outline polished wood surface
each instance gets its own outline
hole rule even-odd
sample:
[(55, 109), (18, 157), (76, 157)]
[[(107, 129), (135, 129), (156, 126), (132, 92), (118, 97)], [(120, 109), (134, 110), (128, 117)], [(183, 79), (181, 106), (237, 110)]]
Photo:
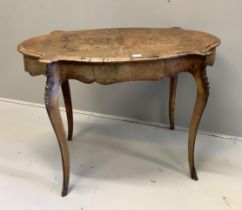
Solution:
[(189, 55), (203, 55), (203, 56), (211, 54), (211, 49), (216, 47), (220, 42), (218, 38), (209, 34), (197, 31), (185, 30), (178, 28), (157, 29), (135, 28), (128, 28), (124, 29), (105, 29), (78, 31), (57, 31), (43, 36), (39, 36), (25, 41), (18, 46), (18, 49), (21, 53), (38, 58), (40, 62), (47, 63), (59, 61), (99, 62), (103, 63), (135, 61), (153, 60), (157, 60), (174, 57)]
[(189, 130), (188, 145), (188, 155), (191, 178), (197, 181), (198, 177), (195, 169), (194, 156), (194, 150), (197, 131), (209, 94), (209, 88), (206, 70), (207, 65), (213, 65), (215, 58), (215, 48), (220, 44), (220, 40), (215, 36), (205, 33), (177, 28), (163, 29), (105, 29), (68, 32), (59, 31), (46, 35), (33, 38), (23, 42), (18, 46), (18, 50), (24, 55), (24, 62), (25, 70), (33, 76), (41, 75), (45, 75), (47, 78), (45, 94), (45, 102), (47, 111), (58, 141), (62, 156), (63, 172), (63, 180), (62, 197), (68, 193), (68, 187), (70, 172), (70, 166), (67, 140), (59, 109), (58, 98), (58, 94), (60, 87), (62, 90), (67, 114), (68, 128), (68, 139), (71, 140), (73, 132), (73, 119), (70, 88), (68, 80), (73, 79), (86, 83), (96, 82), (102, 84), (110, 84), (127, 81), (148, 80), (160, 80), (166, 77), (170, 77), (169, 116), (170, 124), (170, 128), (174, 129), (175, 100), (178, 74), (184, 72), (191, 73), (196, 83), (197, 95)]

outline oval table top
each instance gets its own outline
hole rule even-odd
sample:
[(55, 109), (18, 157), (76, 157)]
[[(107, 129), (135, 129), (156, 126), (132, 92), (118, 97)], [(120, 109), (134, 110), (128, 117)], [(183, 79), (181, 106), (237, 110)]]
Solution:
[(35, 37), (22, 42), (18, 47), (19, 52), (27, 56), (38, 58), (41, 63), (50, 63), (58, 61), (74, 61), (79, 62), (102, 63), (130, 62), (135, 61), (141, 61), (158, 60), (189, 55), (199, 55), (206, 56), (212, 54), (214, 49), (220, 44), (219, 38), (207, 33), (196, 31), (186, 30), (179, 28), (117, 28), (113, 29), (102, 29), (73, 31), (56, 31), (49, 34)]

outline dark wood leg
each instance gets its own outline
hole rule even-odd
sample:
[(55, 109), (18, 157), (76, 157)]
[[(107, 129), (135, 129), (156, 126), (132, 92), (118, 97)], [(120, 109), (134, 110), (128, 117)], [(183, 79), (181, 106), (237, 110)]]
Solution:
[(69, 156), (69, 151), (64, 128), (59, 108), (58, 93), (59, 89), (61, 85), (61, 81), (58, 63), (53, 63), (48, 65), (47, 74), (47, 79), (45, 93), (45, 103), (47, 112), (55, 133), (57, 138), (61, 153), (62, 158), (63, 174), (63, 181), (62, 196), (63, 196), (67, 195), (69, 182), (70, 165)]
[(73, 112), (72, 107), (71, 94), (70, 90), (69, 81), (67, 80), (63, 82), (61, 86), (62, 87), (62, 91), (65, 105), (67, 118), (68, 124), (68, 140), (72, 140), (73, 132)]
[(175, 102), (176, 96), (177, 80), (177, 75), (170, 77), (170, 84), (169, 101), (169, 117), (170, 129), (174, 130), (173, 129), (175, 128), (174, 119)]
[(209, 85), (206, 73), (206, 69), (207, 68), (203, 67), (202, 68), (194, 72), (192, 72), (192, 74), (195, 80), (197, 88), (197, 96), (195, 104), (191, 121), (189, 130), (188, 149), (189, 164), (190, 168), (191, 178), (195, 180), (198, 180), (194, 162), (194, 152), (196, 136), (200, 121), (204, 110), (206, 105), (209, 94)]

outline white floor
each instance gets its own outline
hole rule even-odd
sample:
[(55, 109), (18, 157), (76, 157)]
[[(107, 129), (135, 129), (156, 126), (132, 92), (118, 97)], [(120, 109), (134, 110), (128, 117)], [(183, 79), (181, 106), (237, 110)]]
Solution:
[[(196, 149), (196, 163), (199, 179), (198, 183), (189, 178), (187, 158), (187, 132), (172, 131), (168, 129), (129, 123), (120, 121), (78, 114), (75, 114), (74, 139), (69, 144), (71, 156), (71, 174), (69, 195), (63, 198), (60, 196), (62, 177), (61, 160), (58, 145), (47, 116), (45, 109), (40, 107), (34, 107), (6, 102), (0, 102), (0, 210), (50, 210), (56, 209), (81, 210), (178, 210), (242, 210), (242, 141), (226, 140), (204, 135), (198, 135)], [(61, 112), (65, 121), (65, 113)]]

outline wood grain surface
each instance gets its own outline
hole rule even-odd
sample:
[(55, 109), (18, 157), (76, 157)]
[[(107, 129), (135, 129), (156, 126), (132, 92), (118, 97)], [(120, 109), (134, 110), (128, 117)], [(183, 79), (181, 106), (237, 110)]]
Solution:
[(103, 29), (74, 31), (56, 31), (49, 34), (32, 38), (21, 43), (18, 47), (19, 52), (20, 52), (27, 56), (38, 58), (41, 63), (50, 63), (58, 61), (75, 61), (80, 62), (103, 63), (138, 61), (146, 61), (157, 60), (188, 55), (211, 55), (216, 47), (220, 44), (220, 40), (216, 37), (207, 33), (189, 30), (184, 30), (180, 28), (167, 28), (163, 29), (155, 28), (124, 28), (116, 29)]

